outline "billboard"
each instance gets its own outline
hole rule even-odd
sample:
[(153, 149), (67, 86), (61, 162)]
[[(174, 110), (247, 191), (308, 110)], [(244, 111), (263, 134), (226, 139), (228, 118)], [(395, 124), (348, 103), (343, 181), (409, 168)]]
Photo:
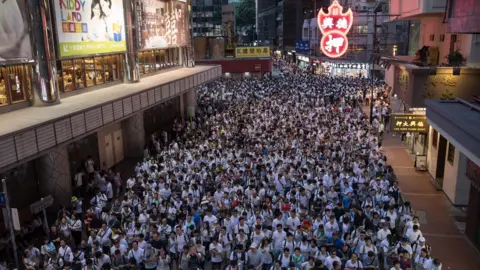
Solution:
[(28, 22), (27, 24), (25, 11), (26, 9), (26, 1), (22, 0), (4, 0), (0, 2), (0, 62), (10, 60), (15, 60), (28, 59), (32, 58)]
[(392, 118), (393, 118), (391, 122), (392, 128), (391, 127), (392, 132), (414, 132), (427, 133), (429, 127), (427, 121), (427, 115), (411, 114), (402, 114), (392, 114)]
[(266, 58), (270, 57), (270, 47), (266, 46), (259, 46), (257, 47), (237, 47), (235, 50), (235, 57), (238, 58)]
[(58, 38), (59, 52), (61, 57), (78, 56), (101, 53), (122, 52), (126, 51), (124, 12), (123, 4), (122, 0), (54, 0), (55, 20)]
[(301, 53), (309, 53), (310, 51), (310, 41), (308, 40), (296, 40), (295, 43), (295, 51)]
[(151, 49), (185, 46), (188, 44), (188, 26), (187, 5), (185, 1), (165, 0), (139, 0), (136, 10), (137, 18), (137, 24), (139, 28), (137, 39), (140, 50)]

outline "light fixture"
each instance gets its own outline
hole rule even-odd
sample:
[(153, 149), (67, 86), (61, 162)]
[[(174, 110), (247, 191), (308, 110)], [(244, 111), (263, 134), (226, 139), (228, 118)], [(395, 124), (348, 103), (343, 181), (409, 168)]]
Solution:
[(458, 76), (459, 76), (461, 72), (461, 68), (459, 67), (453, 67), (453, 75)]

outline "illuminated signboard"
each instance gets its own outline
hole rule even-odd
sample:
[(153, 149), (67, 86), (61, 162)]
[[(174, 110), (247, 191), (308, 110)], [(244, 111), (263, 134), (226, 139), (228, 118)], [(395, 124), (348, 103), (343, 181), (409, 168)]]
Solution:
[(427, 119), (426, 115), (410, 114), (393, 114), (391, 123), (392, 127), (392, 132), (411, 132), (428, 133), (428, 128)]
[(320, 44), (322, 52), (330, 58), (338, 58), (345, 54), (348, 48), (348, 40), (347, 35), (353, 23), (353, 14), (350, 7), (346, 13), (343, 13), (343, 7), (335, 0), (328, 9), (328, 15), (322, 9), (318, 14), (317, 21), (319, 29), (323, 35)]

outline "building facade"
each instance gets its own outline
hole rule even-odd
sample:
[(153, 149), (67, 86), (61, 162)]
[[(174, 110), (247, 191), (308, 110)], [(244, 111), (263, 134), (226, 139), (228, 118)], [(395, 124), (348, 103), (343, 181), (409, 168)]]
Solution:
[(194, 37), (198, 36), (202, 36), (215, 37), (222, 36), (223, 31), (222, 16), (222, 6), (230, 4), (228, 0), (192, 0), (192, 29)]
[(91, 158), (99, 169), (106, 170), (125, 159), (142, 157), (144, 147), (152, 133), (164, 129), (177, 117), (186, 117), (195, 113), (196, 87), (221, 76), (221, 66), (195, 66), (190, 44), (189, 22), (190, 1), (117, 1), (109, 5), (87, 0), (84, 6), (89, 10), (56, 2), (45, 1), (41, 2), (17, 0), (2, 4), (13, 16), (0, 18), (0, 25), (17, 25), (15, 32), (0, 38), (0, 152), (0, 175), (6, 178), (11, 200), (11, 207), (18, 208), (21, 219), (29, 217), (29, 205), (41, 197), (51, 194), (55, 199), (55, 204), (69, 204), (72, 193), (72, 179), (77, 170), (84, 167), (84, 161)]

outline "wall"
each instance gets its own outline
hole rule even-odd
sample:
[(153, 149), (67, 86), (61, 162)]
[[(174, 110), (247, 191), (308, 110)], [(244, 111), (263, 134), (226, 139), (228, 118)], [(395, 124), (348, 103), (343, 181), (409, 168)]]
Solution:
[[(119, 122), (108, 126), (98, 132), (97, 132), (99, 155), (99, 159), (100, 163), (99, 165), (102, 170), (106, 170), (110, 168), (114, 165), (122, 161), (123, 160), (123, 136), (120, 139), (122, 141), (120, 145), (114, 143), (118, 138), (113, 134), (118, 131), (123, 135), (122, 127), (121, 123)], [(111, 136), (113, 150), (111, 154), (113, 154), (113, 164), (110, 164), (107, 158), (107, 148), (105, 140), (105, 136)]]
[[(447, 153), (446, 157), (445, 168), (443, 182), (443, 189), (445, 193), (452, 203), (452, 204), (460, 206), (464, 206), (468, 205), (469, 196), (470, 190), (470, 181), (465, 174), (466, 170), (467, 162), (467, 157), (459, 151), (459, 150), (456, 146), (455, 151), (455, 156), (454, 160), (453, 165), (447, 161), (448, 155)], [(447, 152), (448, 154), (448, 147)]]
[(456, 196), (456, 189), (457, 181), (458, 167), (459, 155), (459, 151), (457, 147), (455, 149), (455, 156), (454, 160), (453, 165), (449, 162), (447, 161), (448, 155), (448, 149), (450, 146), (449, 144), (447, 147), (447, 153), (445, 156), (445, 168), (443, 182), (443, 190), (444, 192), (452, 203), (452, 204), (456, 204), (457, 197)]
[(446, 0), (389, 0), (389, 10), (390, 14), (402, 14), (398, 19), (402, 19), (414, 16), (425, 15), (435, 13), (443, 13), (445, 8)]
[(428, 139), (427, 161), (427, 166), (429, 174), (433, 177), (435, 177), (437, 168), (438, 150), (438, 145), (440, 140), (440, 136), (438, 132), (437, 135), (437, 142), (435, 146), (432, 144), (433, 138), (433, 133), (434, 129), (430, 126), (429, 128)]
[(470, 181), (465, 173), (466, 171), (468, 159), (462, 152), (459, 152), (459, 158), (457, 178), (457, 183), (456, 192), (457, 204), (462, 205), (468, 205), (470, 190)]
[(229, 72), (230, 73), (259, 72), (259, 70), (255, 69), (255, 65), (261, 65), (261, 70), (263, 73), (272, 71), (272, 59), (244, 59), (246, 60), (238, 59), (226, 59), (224, 60), (218, 60), (200, 61), (196, 61), (197, 64), (202, 65), (222, 65), (222, 72), (225, 73)]
[(415, 80), (414, 88), (408, 90), (414, 93), (413, 106), (418, 107), (425, 107), (424, 102), (425, 99), (429, 99), (452, 100), (456, 98), (460, 98), (470, 100), (472, 96), (479, 95), (480, 93), (480, 69), (462, 68), (459, 76), (453, 75), (453, 68), (437, 68), (436, 75), (420, 74), (414, 72), (414, 82)]
[(447, 31), (455, 33), (480, 33), (480, 0), (454, 0), (456, 1), (451, 1), (452, 5), (451, 12), (452, 10), (451, 16), (448, 21), (447, 26)]
[(395, 72), (396, 70), (395, 65), (391, 65), (388, 69), (385, 70), (385, 83), (389, 86), (393, 88), (395, 83), (395, 77), (396, 79)]

